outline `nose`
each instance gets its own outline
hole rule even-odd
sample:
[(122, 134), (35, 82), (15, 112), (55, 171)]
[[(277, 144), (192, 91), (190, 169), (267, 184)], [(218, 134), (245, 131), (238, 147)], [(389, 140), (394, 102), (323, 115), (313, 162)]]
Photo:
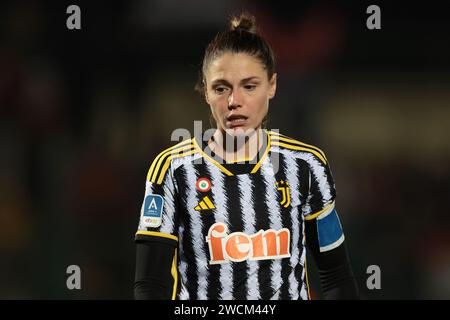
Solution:
[(231, 110), (235, 109), (242, 106), (242, 95), (236, 90), (231, 93), (228, 98), (228, 109)]

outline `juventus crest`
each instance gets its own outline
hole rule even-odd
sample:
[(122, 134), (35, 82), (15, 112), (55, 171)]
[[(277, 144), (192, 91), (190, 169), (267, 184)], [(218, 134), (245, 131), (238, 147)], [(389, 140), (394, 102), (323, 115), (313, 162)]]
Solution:
[(290, 205), (291, 201), (290, 192), (289, 183), (286, 181), (281, 180), (276, 182), (277, 190), (281, 192), (282, 198), (281, 202), (280, 203), (283, 207), (287, 208)]

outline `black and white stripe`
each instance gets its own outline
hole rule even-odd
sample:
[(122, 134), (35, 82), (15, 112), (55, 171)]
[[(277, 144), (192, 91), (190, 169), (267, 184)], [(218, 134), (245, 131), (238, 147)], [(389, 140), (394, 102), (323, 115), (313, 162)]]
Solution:
[(288, 181), (291, 198), (291, 204), (288, 209), (289, 210), (282, 215), (282, 225), (290, 230), (291, 242), (291, 249), (290, 247), (291, 258), (281, 260), (282, 268), (282, 275), (283, 281), (280, 293), (281, 294), (280, 299), (295, 299), (298, 295), (298, 283), (293, 276), (293, 270), (298, 262), (299, 250), (299, 235), (300, 222), (297, 215), (299, 211), (297, 207), (300, 203), (300, 196), (298, 188), (299, 184), (298, 173), (298, 167), (294, 158), (284, 156), (283, 154), (280, 154), (280, 170), (276, 180)]
[[(255, 222), (255, 218), (257, 214), (255, 210), (255, 195), (251, 191), (254, 187), (252, 179), (249, 175), (238, 175), (238, 181), (239, 191), (242, 196), (241, 199), (241, 209), (243, 220), (243, 232), (249, 235), (256, 233)], [(248, 289), (246, 297), (246, 300), (257, 300), (261, 298), (260, 294), (258, 278), (258, 273), (259, 263), (256, 261), (247, 261), (247, 272), (246, 270), (247, 279), (246, 288)]]
[[(213, 184), (212, 191), (212, 196), (217, 210), (214, 211), (214, 217), (216, 222), (222, 222), (230, 228), (228, 202), (229, 197), (224, 182), (224, 175), (217, 166), (216, 166), (208, 162), (206, 164), (211, 175), (211, 180)], [(220, 287), (211, 289), (217, 290), (216, 297), (221, 300), (229, 300), (233, 299), (233, 271), (231, 263), (225, 263), (223, 264), (219, 264), (220, 268), (220, 273), (219, 277)]]

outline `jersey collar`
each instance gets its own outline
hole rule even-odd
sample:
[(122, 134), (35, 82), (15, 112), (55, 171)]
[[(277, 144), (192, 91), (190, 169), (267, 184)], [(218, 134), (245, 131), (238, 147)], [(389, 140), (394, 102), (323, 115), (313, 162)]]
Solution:
[(194, 137), (193, 142), (194, 146), (203, 157), (208, 161), (212, 163), (217, 166), (220, 170), (229, 176), (237, 175), (242, 174), (255, 173), (259, 170), (265, 158), (267, 157), (270, 150), (271, 141), (269, 132), (264, 129), (263, 132), (263, 143), (256, 156), (252, 159), (246, 159), (242, 161), (231, 163), (227, 163), (220, 157), (213, 152), (206, 143), (201, 137)]

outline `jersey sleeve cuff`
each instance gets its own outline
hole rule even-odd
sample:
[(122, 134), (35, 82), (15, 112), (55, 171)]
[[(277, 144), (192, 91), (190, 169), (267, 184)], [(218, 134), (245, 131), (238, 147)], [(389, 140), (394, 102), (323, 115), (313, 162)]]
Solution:
[(160, 232), (150, 231), (141, 231), (141, 230), (136, 232), (135, 237), (135, 242), (145, 241), (150, 242), (154, 241), (166, 243), (174, 245), (178, 245), (178, 237), (170, 234)]
[(335, 201), (333, 201), (328, 205), (326, 206), (321, 210), (315, 213), (309, 215), (305, 217), (305, 220), (312, 220), (322, 215), (325, 216), (329, 214), (334, 210), (335, 206)]

